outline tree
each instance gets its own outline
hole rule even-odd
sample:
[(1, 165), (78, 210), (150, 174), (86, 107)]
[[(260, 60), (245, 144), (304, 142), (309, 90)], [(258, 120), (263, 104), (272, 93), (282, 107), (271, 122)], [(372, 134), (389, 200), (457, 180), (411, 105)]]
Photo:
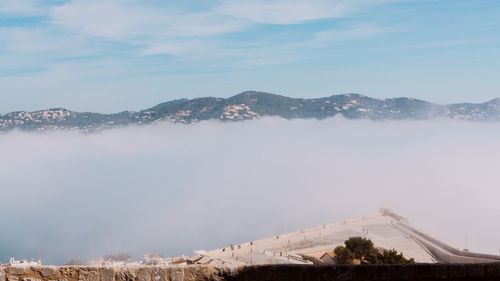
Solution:
[(343, 246), (339, 246), (334, 249), (334, 253), (335, 255), (334, 259), (337, 264), (348, 264), (352, 263), (353, 257), (353, 255), (351, 251), (347, 248)]
[(361, 263), (367, 263), (366, 260), (369, 259), (374, 259), (372, 258), (376, 256), (376, 249), (375, 249), (372, 241), (368, 239), (361, 237), (352, 237), (345, 241), (344, 243), (347, 249), (349, 249), (352, 253), (354, 258), (359, 259)]
[(379, 263), (384, 264), (403, 264), (414, 263), (414, 259), (406, 259), (403, 255), (402, 253), (398, 253), (396, 250), (392, 249), (393, 250), (384, 250), (381, 252), (379, 252), (378, 257)]
[(339, 246), (334, 249), (335, 258), (334, 259), (336, 263), (343, 264), (348, 264), (353, 263), (353, 260), (358, 260), (364, 264), (401, 264), (414, 263), (414, 259), (407, 259), (400, 253), (393, 249), (391, 250), (383, 250), (381, 251), (375, 248), (373, 243), (371, 240), (361, 237), (352, 237), (344, 242), (345, 246)]

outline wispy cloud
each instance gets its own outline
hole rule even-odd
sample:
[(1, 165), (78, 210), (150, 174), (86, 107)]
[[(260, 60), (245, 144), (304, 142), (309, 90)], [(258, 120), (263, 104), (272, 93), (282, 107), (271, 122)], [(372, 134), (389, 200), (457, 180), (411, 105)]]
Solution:
[[(283, 51), (282, 43), (262, 44), (257, 49), (253, 46), (261, 40), (253, 33), (254, 41), (248, 40), (249, 45), (225, 40), (224, 35), (240, 34), (261, 23), (274, 24), (295, 24), (314, 20), (346, 16), (366, 6), (378, 5), (385, 1), (367, 1), (363, 0), (347, 1), (340, 0), (332, 1), (317, 0), (313, 1), (298, 0), (294, 1), (213, 1), (196, 9), (179, 3), (142, 2), (133, 0), (120, 1), (116, 0), (76, 0), (43, 2), (35, 0), (19, 1), (5, 0), (0, 5), (0, 12), (11, 14), (41, 14), (44, 18), (34, 27), (15, 27), (2, 29), (4, 45), (12, 57), (20, 53), (42, 56), (48, 60), (81, 55), (114, 53), (106, 43), (119, 44), (130, 51), (130, 55), (140, 56), (155, 55), (164, 55), (194, 59), (208, 59), (213, 60), (230, 57), (240, 60), (239, 65), (261, 65), (273, 62), (283, 61), (281, 53), (271, 54), (276, 49)], [(333, 31), (329, 33), (317, 34), (317, 41), (333, 36), (352, 37), (360, 36), (360, 30), (354, 30), (357, 34), (347, 34), (348, 31)], [(288, 53), (301, 44), (288, 43)]]
[[(207, 8), (195, 11), (185, 9), (180, 5), (159, 5), (139, 3), (134, 1), (119, 1), (115, 0), (95, 1), (72, 0), (62, 5), (56, 6), (50, 14), (51, 22), (66, 30), (89, 36), (94, 36), (144, 45), (143, 54), (165, 54), (177, 56), (184, 56), (199, 53), (205, 50), (203, 41), (218, 35), (237, 33), (249, 28), (253, 24), (265, 23), (270, 24), (295, 24), (313, 20), (333, 18), (346, 16), (364, 7), (381, 4), (387, 1), (326, 1), (322, 0), (310, 1), (301, 0), (293, 1), (224, 1)], [(193, 41), (199, 46), (199, 52), (192, 52), (194, 47)], [(351, 37), (361, 36), (361, 30), (353, 30), (358, 34), (352, 34)], [(347, 32), (343, 31), (342, 36), (347, 37)], [(318, 36), (327, 37), (326, 33)], [(373, 29), (371, 35), (375, 35)]]
[(322, 31), (315, 33), (312, 39), (309, 43), (311, 43), (314, 45), (326, 45), (328, 46), (334, 43), (344, 42), (367, 39), (375, 37), (384, 34), (398, 31), (394, 28), (381, 26), (374, 24), (364, 24), (362, 25), (357, 25), (343, 28), (339, 28), (331, 30), (326, 31)]
[(60, 29), (83, 36), (99, 38), (106, 40), (121, 42), (140, 50), (136, 55), (165, 55), (196, 58), (207, 57), (214, 57), (213, 47), (217, 45), (211, 42), (213, 37), (240, 31), (248, 27), (248, 23), (216, 14), (206, 10), (196, 11), (185, 9), (180, 5), (164, 5), (132, 1), (118, 1), (114, 0), (94, 1), (73, 0), (61, 5), (55, 6), (49, 15), (51, 23)]
[(15, 0), (2, 0), (0, 3), (0, 14), (6, 14), (10, 15), (23, 16), (38, 15), (43, 14), (47, 12), (47, 6), (43, 4), (41, 0), (25, 0), (21, 1)]
[(350, 2), (357, 2), (355, 1), (334, 1), (312, 0), (314, 1), (302, 0), (287, 1), (283, 0), (272, 1), (256, 0), (244, 0), (242, 1), (225, 1), (215, 8), (215, 12), (233, 17), (247, 20), (255, 23), (278, 24), (294, 24), (314, 20), (338, 17), (343, 16), (352, 10), (353, 6)]
[(50, 15), (53, 22), (75, 32), (80, 32), (87, 35), (104, 37), (114, 39), (127, 39), (150, 37), (177, 36), (208, 36), (232, 32), (240, 30), (242, 26), (240, 22), (234, 20), (222, 18), (209, 13), (187, 11), (175, 6), (163, 5), (148, 5), (143, 2), (107, 0), (103, 1), (94, 1), (74, 0), (54, 8)]
[(282, 25), (303, 23), (309, 21), (345, 17), (360, 10), (379, 5), (396, 1), (385, 0), (387, 1), (377, 0), (294, 0), (290, 1), (286, 0), (269, 1), (261, 0), (248, 0), (232, 1), (224, 0), (221, 4), (215, 7), (214, 12), (226, 15), (247, 20), (255, 23), (274, 24), (278, 24)]
[(66, 36), (59, 36), (52, 31), (41, 27), (33, 28), (27, 28), (12, 27), (8, 28), (0, 28), (0, 34), (2, 37), (0, 40), (3, 44), (3, 47), (11, 54), (21, 53), (22, 54), (30, 54), (34, 53), (43, 54), (52, 53), (61, 55), (66, 54), (73, 53), (82, 46), (82, 38), (78, 36), (74, 36), (70, 35)]
[(188, 40), (186, 41), (158, 42), (152, 43), (143, 50), (143, 55), (162, 55), (185, 56), (195, 56), (202, 55), (210, 53), (210, 50), (214, 51), (214, 46), (207, 41), (197, 40)]

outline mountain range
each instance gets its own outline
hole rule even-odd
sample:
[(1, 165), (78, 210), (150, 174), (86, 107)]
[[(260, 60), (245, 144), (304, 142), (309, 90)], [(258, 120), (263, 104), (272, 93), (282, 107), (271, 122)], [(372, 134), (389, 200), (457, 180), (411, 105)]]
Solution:
[(21, 111), (8, 113), (0, 116), (0, 131), (7, 131), (15, 129), (44, 131), (54, 129), (61, 129), (91, 132), (109, 128), (132, 125), (156, 124), (165, 122), (182, 123), (192, 123), (207, 120), (236, 121), (250, 120), (268, 116), (274, 116), (289, 119), (306, 119), (311, 118), (322, 119), (332, 117), (339, 114), (348, 119), (367, 119), (379, 121), (390, 120), (409, 120), (452, 119), (479, 122), (500, 122), (500, 99), (496, 99), (483, 103), (466, 103), (441, 105), (407, 97), (384, 99), (378, 99), (356, 94), (333, 95), (329, 97), (305, 99), (301, 98), (293, 98), (264, 92), (248, 91), (228, 98), (205, 97), (201, 98), (172, 100), (141, 111), (127, 111), (110, 114), (71, 111), (63, 108), (56, 108), (31, 112)]

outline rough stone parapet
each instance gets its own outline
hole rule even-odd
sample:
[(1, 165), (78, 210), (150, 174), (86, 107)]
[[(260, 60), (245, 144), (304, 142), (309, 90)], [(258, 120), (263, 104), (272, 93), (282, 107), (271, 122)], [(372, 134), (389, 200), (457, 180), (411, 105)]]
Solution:
[(403, 265), (358, 265), (354, 266), (344, 265), (325, 266), (302, 265), (273, 265), (240, 267), (235, 269), (204, 266), (160, 267), (137, 267), (115, 268), (81, 267), (6, 267), (0, 268), (0, 281), (225, 281), (327, 281), (346, 280), (359, 281), (382, 280), (406, 280), (410, 281), (445, 280), (455, 281), (462, 280), (481, 281), (500, 280), (500, 263), (491, 264), (425, 264)]
[(382, 280), (398, 280), (431, 281), (436, 280), (465, 281), (500, 280), (500, 263), (488, 264), (425, 264), (403, 265), (389, 265), (327, 266), (291, 265), (263, 266), (253, 266), (241, 268), (236, 275), (226, 280), (243, 281), (263, 280), (272, 281), (330, 281), (344, 280), (359, 281)]
[(77, 266), (79, 267), (70, 266), (58, 267), (50, 266), (48, 267), (6, 267), (0, 268), (0, 281), (169, 281), (214, 280), (214, 281), (223, 280), (224, 275), (230, 275), (231, 269), (220, 269), (212, 267), (202, 266), (166, 267), (146, 267), (108, 268)]

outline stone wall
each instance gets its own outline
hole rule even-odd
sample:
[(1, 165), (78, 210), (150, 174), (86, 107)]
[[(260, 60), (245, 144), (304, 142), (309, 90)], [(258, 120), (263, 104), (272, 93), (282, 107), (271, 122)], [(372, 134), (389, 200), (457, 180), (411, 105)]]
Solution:
[(406, 280), (425, 281), (436, 280), (465, 281), (500, 280), (500, 264), (416, 264), (414, 265), (371, 265), (349, 266), (301, 266), (287, 265), (247, 267), (242, 269), (233, 277), (227, 280), (240, 280), (296, 281), (316, 281), (339, 280), (365, 281), (372, 280)]
[(212, 281), (306, 281), (322, 281), (347, 280), (358, 281), (381, 280), (402, 280), (429, 281), (433, 280), (468, 281), (485, 281), (500, 280), (500, 263), (496, 264), (426, 264), (404, 265), (371, 265), (349, 266), (324, 266), (288, 265), (250, 266), (232, 270), (201, 266), (193, 266), (170, 268), (147, 267), (125, 268), (64, 267), (16, 268), (0, 268), (0, 281)]
[(48, 266), (46, 267), (8, 267), (0, 268), (0, 281), (184, 281), (211, 280), (215, 281), (224, 280), (223, 276), (231, 275), (228, 269), (218, 269), (213, 267), (201, 266), (170, 267), (166, 268), (152, 267), (107, 268), (68, 266), (70, 267), (54, 267)]

